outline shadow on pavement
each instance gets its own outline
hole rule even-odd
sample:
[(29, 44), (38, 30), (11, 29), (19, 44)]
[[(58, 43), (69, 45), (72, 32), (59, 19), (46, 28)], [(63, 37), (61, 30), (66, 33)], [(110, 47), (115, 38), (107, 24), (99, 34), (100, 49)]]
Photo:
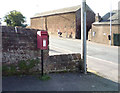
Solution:
[(8, 91), (118, 91), (118, 83), (112, 81), (96, 75), (92, 73), (84, 74), (76, 72), (70, 72), (68, 73), (51, 73), (48, 75), (52, 78), (50, 80), (46, 81), (42, 81), (38, 79), (38, 76), (25, 76), (19, 77), (21, 76), (15, 76), (3, 77), (2, 80), (2, 88), (3, 92)]

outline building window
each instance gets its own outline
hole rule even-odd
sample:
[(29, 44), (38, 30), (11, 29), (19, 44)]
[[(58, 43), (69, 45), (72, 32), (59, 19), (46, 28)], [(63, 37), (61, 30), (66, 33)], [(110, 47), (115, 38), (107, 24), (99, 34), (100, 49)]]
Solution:
[(104, 36), (106, 36), (106, 33), (103, 33)]
[(93, 36), (95, 36), (96, 32), (93, 32)]

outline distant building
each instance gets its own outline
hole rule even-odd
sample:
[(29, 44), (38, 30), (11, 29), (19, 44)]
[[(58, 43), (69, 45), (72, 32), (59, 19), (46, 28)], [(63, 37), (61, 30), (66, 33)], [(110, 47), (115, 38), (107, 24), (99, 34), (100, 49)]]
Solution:
[(112, 34), (110, 38), (110, 13), (110, 12), (105, 15), (101, 18), (98, 13), (95, 18), (96, 22), (95, 21), (92, 25), (92, 29), (89, 31), (89, 35), (88, 40), (95, 42), (104, 44), (108, 44), (109, 46), (110, 42), (110, 40), (111, 38), (112, 45), (120, 45), (120, 24), (118, 16), (119, 16), (120, 12), (120, 10), (118, 11), (119, 10), (116, 10), (112, 11)]
[[(76, 6), (67, 8), (59, 9), (60, 10), (55, 10), (51, 11), (38, 14), (37, 14), (33, 17), (31, 19), (31, 25), (30, 27), (32, 28), (44, 30), (47, 30), (49, 34), (57, 34), (58, 31), (62, 32), (62, 36), (64, 37), (77, 38), (81, 38), (81, 6), (80, 5)], [(88, 34), (89, 29), (90, 31), (91, 25), (95, 20), (95, 14), (90, 8), (87, 4), (86, 6), (87, 10), (87, 36)]]

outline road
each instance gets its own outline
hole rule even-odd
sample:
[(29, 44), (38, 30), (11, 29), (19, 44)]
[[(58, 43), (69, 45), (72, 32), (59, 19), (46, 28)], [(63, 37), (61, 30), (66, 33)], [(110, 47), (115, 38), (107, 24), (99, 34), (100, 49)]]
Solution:
[[(52, 55), (51, 51), (52, 52), (53, 51), (57, 53), (55, 54), (59, 54), (72, 53), (80, 53), (81, 51), (81, 40), (71, 39), (59, 38), (54, 36), (50, 36), (50, 45), (49, 43), (50, 49), (50, 55)], [(118, 63), (118, 47), (111, 46), (113, 47), (106, 45), (94, 43), (88, 41), (87, 44), (87, 55), (93, 57), (109, 61), (113, 62)]]
[[(87, 61), (88, 69), (90, 69), (95, 70), (95, 71), (100, 73), (104, 76), (106, 76), (106, 77), (115, 81), (119, 80), (118, 79), (118, 54), (119, 56), (118, 51), (118, 47), (105, 45), (103, 44), (99, 44), (88, 41), (87, 42)], [(50, 44), (49, 42), (50, 50), (49, 54), (52, 55), (66, 54), (73, 53), (80, 53), (81, 51), (81, 40), (75, 39), (70, 39), (62, 38), (55, 36), (50, 36), (49, 38)]]

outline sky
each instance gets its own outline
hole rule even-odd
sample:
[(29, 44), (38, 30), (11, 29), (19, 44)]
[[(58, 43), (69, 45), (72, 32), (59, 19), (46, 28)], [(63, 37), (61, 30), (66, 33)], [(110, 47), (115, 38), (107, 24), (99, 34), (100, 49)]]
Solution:
[[(2, 18), (2, 25), (5, 25), (4, 21), (3, 23), (3, 18), (9, 11), (16, 10), (21, 12), (26, 18), (26, 22), (29, 26), (30, 24), (30, 18), (34, 16), (37, 13), (45, 12), (47, 11), (54, 10), (67, 7), (71, 7), (74, 6), (79, 5), (81, 4), (81, 0), (1, 0), (0, 3), (0, 18)], [(106, 14), (106, 13), (110, 11), (110, 7), (112, 4), (112, 10), (114, 10), (118, 9), (118, 1), (120, 1), (120, 0), (86, 0), (86, 2), (89, 6), (95, 13), (99, 13), (102, 16)]]

